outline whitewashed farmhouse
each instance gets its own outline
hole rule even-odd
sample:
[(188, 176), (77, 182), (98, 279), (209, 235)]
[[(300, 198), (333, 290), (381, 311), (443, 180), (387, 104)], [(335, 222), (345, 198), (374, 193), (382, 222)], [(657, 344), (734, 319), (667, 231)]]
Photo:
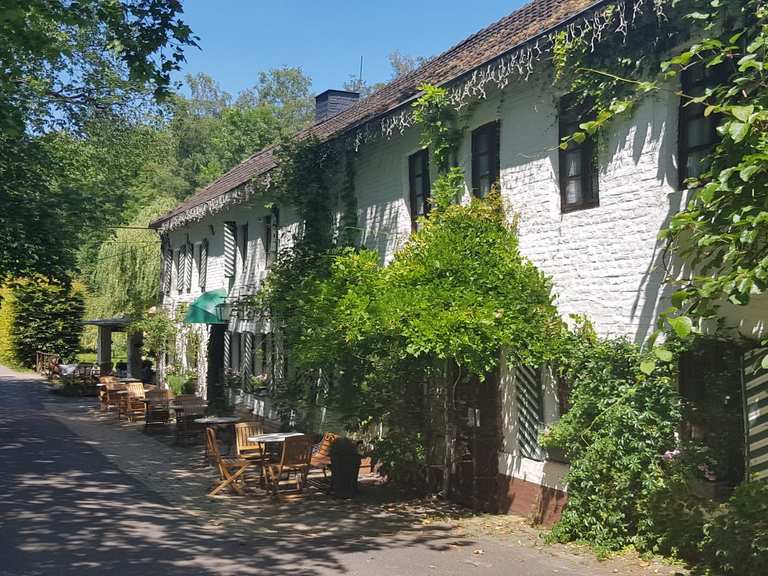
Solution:
[[(644, 102), (629, 120), (614, 126), (596, 149), (558, 150), (559, 138), (574, 119), (559, 113), (561, 95), (553, 92), (548, 61), (554, 32), (593, 34), (598, 42), (601, 12), (608, 4), (621, 4), (628, 15), (633, 9), (652, 10), (655, 4), (649, 1), (594, 2), (590, 0), (535, 0), (361, 101), (355, 93), (330, 90), (317, 97), (317, 122), (310, 130), (321, 139), (348, 138), (354, 148), (355, 182), (361, 245), (377, 250), (386, 263), (411, 233), (415, 217), (423, 213), (433, 169), (410, 117), (410, 107), (424, 82), (448, 87), (456, 106), (473, 104), (460, 151), (460, 163), (466, 174), (466, 196), (485, 193), (494, 181), (499, 184), (507, 209), (519, 217), (520, 246), (523, 253), (553, 280), (561, 314), (588, 315), (601, 335), (624, 336), (641, 343), (653, 329), (671, 289), (666, 288), (663, 247), (656, 236), (685, 200), (680, 166), (695, 169), (696, 146), (700, 125), (680, 113), (680, 99), (670, 90)], [(289, 244), (298, 222), (290, 207), (281, 203), (278, 189), (261, 194), (276, 163), (271, 149), (260, 151), (153, 223), (162, 236), (165, 258), (162, 305), (172, 310), (218, 289), (232, 298), (258, 291), (277, 253)], [(556, 385), (545, 380), (536, 382), (537, 391), (528, 400), (539, 407), (534, 417), (520, 409), (522, 395), (531, 393), (502, 368), (499, 387), (501, 438), (497, 451), (499, 508), (552, 520), (564, 506), (566, 464), (550, 458), (537, 447), (537, 432), (560, 416), (561, 402)], [(203, 338), (197, 365), (200, 390), (221, 385), (225, 367), (247, 375), (278, 370), (278, 351), (267, 326), (234, 316), (225, 324), (190, 324)], [(753, 335), (768, 312), (765, 304), (752, 322), (734, 317), (733, 328)]]

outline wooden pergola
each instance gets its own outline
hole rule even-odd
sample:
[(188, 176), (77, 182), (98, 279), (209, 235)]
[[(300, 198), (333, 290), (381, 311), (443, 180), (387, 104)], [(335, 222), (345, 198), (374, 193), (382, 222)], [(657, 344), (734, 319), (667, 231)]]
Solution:
[[(127, 317), (116, 317), (118, 318), (86, 320), (82, 324), (96, 326), (98, 330), (96, 351), (97, 355), (96, 362), (102, 370), (110, 370), (112, 363), (112, 332), (124, 332), (132, 320)], [(141, 355), (142, 337), (140, 333), (127, 335), (127, 376), (131, 378), (141, 378), (142, 360)]]

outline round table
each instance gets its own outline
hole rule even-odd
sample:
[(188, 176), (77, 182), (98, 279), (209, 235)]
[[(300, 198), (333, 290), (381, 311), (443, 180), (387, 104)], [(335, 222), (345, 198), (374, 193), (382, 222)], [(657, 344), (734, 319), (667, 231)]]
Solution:
[[(229, 416), (207, 416), (201, 418), (195, 419), (193, 423), (204, 425), (206, 428), (213, 427), (233, 425), (237, 423), (241, 420), (239, 417)], [(204, 443), (205, 448), (204, 455), (204, 462), (209, 462), (210, 458), (209, 448), (208, 450), (207, 432), (206, 435), (206, 440)], [(230, 444), (230, 448), (235, 439), (233, 434), (233, 440)]]

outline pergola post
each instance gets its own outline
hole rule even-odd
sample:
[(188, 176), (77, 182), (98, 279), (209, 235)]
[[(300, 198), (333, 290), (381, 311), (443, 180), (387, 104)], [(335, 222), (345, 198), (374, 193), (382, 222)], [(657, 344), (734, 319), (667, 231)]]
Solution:
[(98, 328), (96, 352), (96, 361), (99, 366), (102, 373), (106, 373), (112, 370), (112, 330), (111, 326), (103, 325), (99, 325)]
[(141, 378), (142, 366), (141, 350), (142, 346), (142, 333), (133, 333), (128, 335), (127, 340), (127, 354), (128, 358), (127, 367), (127, 376), (130, 378)]

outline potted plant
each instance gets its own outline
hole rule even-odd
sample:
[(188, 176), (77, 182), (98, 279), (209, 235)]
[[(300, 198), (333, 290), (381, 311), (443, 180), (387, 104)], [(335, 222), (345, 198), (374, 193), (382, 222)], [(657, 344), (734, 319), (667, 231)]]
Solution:
[(331, 463), (330, 465), (332, 474), (331, 481), (331, 492), (338, 497), (345, 498), (351, 498), (358, 492), (358, 478), (361, 460), (361, 456), (359, 452), (357, 443), (348, 437), (338, 437), (331, 445), (329, 450)]

